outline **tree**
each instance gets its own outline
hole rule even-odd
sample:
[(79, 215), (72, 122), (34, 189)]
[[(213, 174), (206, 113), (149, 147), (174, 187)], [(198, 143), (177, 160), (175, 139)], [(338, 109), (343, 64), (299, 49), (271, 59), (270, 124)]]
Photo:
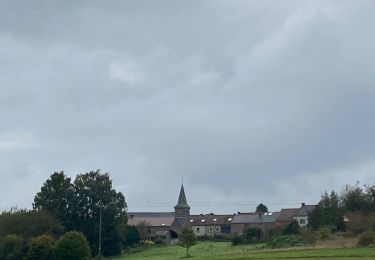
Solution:
[(60, 222), (57, 220), (46, 211), (44, 210), (39, 210), (41, 211), (12, 208), (11, 210), (2, 212), (0, 216), (0, 238), (10, 234), (14, 234), (26, 239), (44, 234), (50, 235), (54, 237), (58, 237), (64, 233), (64, 229)]
[(44, 209), (51, 213), (63, 223), (68, 231), (77, 230), (83, 233), (89, 242), (91, 247), (92, 253), (96, 256), (98, 249), (99, 226), (100, 210), (102, 213), (102, 247), (104, 255), (114, 255), (120, 253), (123, 236), (127, 220), (126, 215), (126, 206), (125, 198), (121, 192), (117, 192), (112, 187), (112, 182), (107, 173), (103, 174), (98, 170), (77, 175), (73, 183), (63, 172), (55, 172), (51, 176), (44, 184), (41, 189), (34, 198), (34, 208), (40, 210)]
[(91, 259), (90, 249), (87, 241), (85, 237), (81, 232), (69, 232), (64, 235), (58, 240), (54, 251), (54, 255), (56, 260), (87, 260)]
[(186, 226), (181, 230), (181, 233), (179, 237), (179, 241), (180, 241), (179, 245), (185, 248), (186, 248), (186, 257), (189, 257), (189, 249), (196, 244), (196, 241), (197, 239), (193, 231), (190, 227)]
[(141, 239), (140, 234), (136, 226), (127, 225), (125, 231), (124, 239), (123, 244), (124, 247), (132, 246), (139, 243)]
[(31, 239), (28, 244), (28, 251), (27, 255), (25, 259), (30, 260), (48, 260), (52, 258), (53, 254), (54, 239), (51, 236), (47, 235), (42, 235)]
[(72, 219), (75, 211), (74, 207), (75, 203), (74, 198), (74, 188), (71, 183), (71, 179), (66, 176), (63, 171), (59, 172), (54, 172), (50, 177), (43, 185), (40, 192), (38, 192), (34, 198), (34, 202), (33, 207), (38, 210), (42, 209), (46, 210), (59, 220), (66, 228), (68, 230), (73, 230), (73, 224)]
[(76, 230), (83, 232), (90, 243), (93, 254), (97, 255), (99, 227), (99, 219), (100, 207), (102, 211), (102, 246), (104, 255), (115, 255), (121, 253), (122, 236), (127, 222), (126, 211), (127, 207), (124, 196), (121, 192), (117, 192), (112, 187), (112, 182), (107, 173), (103, 174), (98, 170), (78, 175), (73, 183), (75, 194), (77, 207), (74, 216)]
[(344, 231), (345, 225), (343, 219), (343, 212), (340, 206), (340, 200), (338, 195), (333, 190), (329, 195), (326, 191), (322, 196), (318, 204), (314, 209), (314, 210), (309, 213), (309, 226), (316, 230), (322, 227), (330, 227), (333, 231), (340, 230)]
[(260, 203), (256, 208), (256, 212), (259, 213), (264, 213), (268, 212), (268, 210), (267, 206), (263, 205), (265, 204)]
[(22, 258), (25, 254), (25, 249), (26, 249), (24, 241), (21, 237), (20, 237), (16, 235), (12, 234), (5, 236), (6, 237), (2, 239), (0, 246), (0, 259), (9, 260), (15, 260), (22, 259)]

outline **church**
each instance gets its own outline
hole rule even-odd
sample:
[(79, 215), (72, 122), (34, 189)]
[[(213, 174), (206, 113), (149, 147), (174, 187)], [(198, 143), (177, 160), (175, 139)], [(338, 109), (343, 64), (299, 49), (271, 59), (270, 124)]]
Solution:
[(183, 227), (187, 224), (190, 213), (190, 207), (187, 202), (183, 184), (182, 183), (177, 203), (174, 208), (174, 212), (128, 212), (128, 224), (136, 226), (139, 228), (141, 233), (143, 232), (146, 234), (140, 234), (151, 240), (157, 237), (159, 237), (170, 240), (179, 238), (177, 237)]

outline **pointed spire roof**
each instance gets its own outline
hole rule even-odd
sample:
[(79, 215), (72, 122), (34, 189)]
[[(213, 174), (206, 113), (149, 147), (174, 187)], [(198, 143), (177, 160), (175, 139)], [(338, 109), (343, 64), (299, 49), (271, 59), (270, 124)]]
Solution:
[(188, 204), (187, 203), (186, 197), (183, 184), (182, 183), (178, 199), (177, 206), (176, 204), (175, 208), (190, 208)]

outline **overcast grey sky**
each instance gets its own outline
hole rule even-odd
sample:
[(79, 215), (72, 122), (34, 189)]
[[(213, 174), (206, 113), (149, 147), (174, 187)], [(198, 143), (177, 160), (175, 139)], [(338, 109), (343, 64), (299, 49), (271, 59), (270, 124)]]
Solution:
[(274, 211), (284, 207), (298, 206), (301, 202), (316, 203), (324, 190), (339, 190), (346, 184), (375, 184), (375, 0), (277, 1), (224, 0), (200, 1), (98, 1), (0, 0), (0, 209), (16, 206), (30, 208), (35, 194), (52, 172), (63, 170), (72, 177), (82, 172), (98, 169), (111, 174), (114, 186), (126, 196), (130, 211), (170, 211), (177, 201), (182, 175), (188, 200), (194, 213), (250, 211), (261, 201)]

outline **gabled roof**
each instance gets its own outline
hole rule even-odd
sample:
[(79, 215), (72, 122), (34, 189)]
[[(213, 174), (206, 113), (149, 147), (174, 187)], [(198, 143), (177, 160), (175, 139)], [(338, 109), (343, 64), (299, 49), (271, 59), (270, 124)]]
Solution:
[(204, 214), (200, 215), (190, 215), (187, 219), (187, 224), (191, 226), (209, 226), (231, 224), (232, 221), (234, 217), (234, 215), (220, 215), (210, 214), (202, 215)]
[(162, 226), (170, 227), (172, 224), (175, 218), (175, 213), (173, 212), (130, 212), (126, 215), (128, 215), (128, 225), (138, 225), (144, 222), (146, 226), (151, 226), (164, 227)]
[(175, 208), (190, 208), (187, 202), (185, 193), (183, 184), (182, 183), (178, 199), (177, 206), (176, 204)]
[(266, 213), (242, 213), (235, 215), (232, 221), (232, 224), (253, 224), (270, 223), (274, 223), (279, 216), (281, 212), (270, 212)]
[(303, 204), (299, 210), (297, 216), (301, 217), (308, 216), (308, 214), (317, 206), (315, 205), (307, 205)]
[(281, 222), (291, 222), (296, 215), (298, 215), (298, 213), (300, 209), (298, 208), (289, 208), (287, 209), (281, 209), (280, 214), (276, 221)]

